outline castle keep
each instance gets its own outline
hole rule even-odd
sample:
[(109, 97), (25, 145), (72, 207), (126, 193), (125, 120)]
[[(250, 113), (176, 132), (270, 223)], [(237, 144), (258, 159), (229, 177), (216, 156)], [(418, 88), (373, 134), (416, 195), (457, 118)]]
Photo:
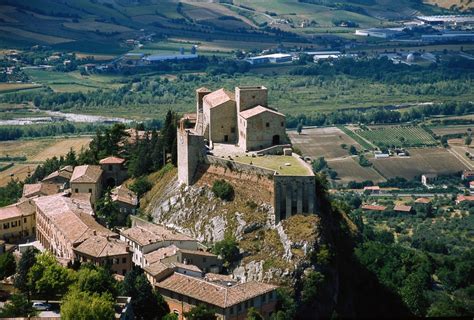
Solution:
[(298, 213), (315, 213), (315, 185), (314, 176), (309, 165), (291, 152), (291, 145), (287, 144), (285, 130), (285, 115), (268, 106), (268, 89), (262, 86), (236, 87), (234, 93), (223, 89), (212, 91), (206, 88), (196, 89), (196, 114), (186, 114), (181, 120), (178, 130), (178, 178), (180, 182), (189, 185), (193, 185), (199, 167), (205, 165), (219, 166), (271, 179), (273, 187), (272, 191), (276, 222)]

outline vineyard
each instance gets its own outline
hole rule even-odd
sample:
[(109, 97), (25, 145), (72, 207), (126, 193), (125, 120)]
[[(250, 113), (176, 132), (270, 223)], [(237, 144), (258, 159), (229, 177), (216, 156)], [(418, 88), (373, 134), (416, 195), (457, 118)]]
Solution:
[(370, 141), (379, 147), (411, 147), (432, 146), (437, 144), (436, 140), (424, 128), (417, 126), (388, 126), (386, 127), (380, 127), (356, 130), (355, 133), (367, 140)]

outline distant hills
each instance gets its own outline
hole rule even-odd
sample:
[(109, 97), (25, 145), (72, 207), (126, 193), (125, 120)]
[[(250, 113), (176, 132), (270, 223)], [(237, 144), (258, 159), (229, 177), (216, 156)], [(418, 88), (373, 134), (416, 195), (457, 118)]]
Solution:
[[(270, 0), (266, 1), (234, 0), (208, 1), (144, 0), (3, 0), (0, 5), (0, 47), (28, 47), (36, 44), (52, 46), (59, 49), (68, 49), (80, 51), (115, 52), (126, 51), (122, 43), (127, 39), (135, 39), (153, 34), (155, 38), (164, 37), (175, 37), (191, 39), (242, 41), (259, 41), (264, 37), (266, 41), (280, 41), (293, 38), (295, 34), (303, 37), (312, 32), (318, 32), (318, 28), (333, 28), (337, 20), (352, 21), (357, 25), (364, 26), (380, 25), (394, 19), (398, 19), (424, 13), (443, 12), (436, 7), (422, 4), (420, 0), (358, 0), (340, 1), (318, 0)], [(455, 3), (462, 9), (474, 6), (470, 0), (426, 0), (445, 7)], [(314, 29), (303, 30), (307, 26)]]

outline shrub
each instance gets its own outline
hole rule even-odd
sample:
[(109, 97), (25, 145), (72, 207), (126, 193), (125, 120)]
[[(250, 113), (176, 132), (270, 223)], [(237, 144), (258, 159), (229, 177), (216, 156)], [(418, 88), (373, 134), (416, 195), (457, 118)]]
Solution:
[(229, 201), (233, 200), (234, 196), (234, 190), (231, 184), (222, 179), (220, 180), (216, 180), (213, 185), (212, 190), (215, 195), (216, 196), (223, 200), (227, 200)]

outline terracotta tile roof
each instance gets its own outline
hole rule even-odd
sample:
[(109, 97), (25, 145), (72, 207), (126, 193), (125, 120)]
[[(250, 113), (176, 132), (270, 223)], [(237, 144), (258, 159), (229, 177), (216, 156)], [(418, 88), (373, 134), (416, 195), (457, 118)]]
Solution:
[(202, 272), (202, 270), (198, 267), (192, 264), (186, 264), (178, 262), (171, 262), (173, 263), (168, 263), (168, 265), (177, 267), (178, 268), (184, 269), (196, 272)]
[(121, 164), (125, 162), (125, 159), (113, 156), (111, 156), (100, 160), (99, 163), (102, 164)]
[(418, 203), (427, 204), (431, 202), (431, 200), (427, 198), (421, 197), (422, 198), (417, 198), (415, 201), (415, 203)]
[(269, 112), (280, 116), (285, 117), (285, 115), (269, 108), (267, 108), (259, 105), (257, 106), (240, 112), (240, 116), (244, 118), (244, 119), (248, 119), (255, 116), (265, 112)]
[(474, 171), (466, 170), (463, 171), (463, 176), (465, 177), (469, 177), (474, 176)]
[(362, 208), (363, 210), (378, 211), (385, 211), (386, 207), (385, 206), (375, 205), (363, 205)]
[(211, 92), (211, 90), (205, 87), (201, 87), (197, 89), (196, 92)]
[(248, 282), (231, 286), (226, 286), (206, 281), (206, 280), (181, 274), (176, 272), (155, 285), (158, 286), (157, 287), (190, 297), (222, 308), (227, 308), (274, 290), (278, 287), (270, 284), (256, 282)]
[(112, 188), (111, 195), (112, 201), (116, 201), (125, 203), (129, 204), (133, 206), (137, 206), (138, 202), (138, 198), (136, 194), (132, 191), (124, 186), (125, 185), (121, 185), (117, 187), (113, 189)]
[(171, 246), (160, 248), (156, 250), (144, 255), (145, 260), (147, 265), (150, 265), (160, 261), (163, 259), (177, 254), (178, 249), (175, 245), (171, 245)]
[(155, 277), (163, 272), (169, 270), (167, 271), (172, 272), (173, 268), (170, 266), (161, 262), (156, 262), (152, 264), (143, 268), (145, 271), (154, 277)]
[(129, 246), (125, 242), (115, 238), (100, 236), (91, 236), (83, 241), (82, 243), (75, 248), (74, 247), (74, 251), (98, 258), (101, 257), (107, 257), (120, 255), (124, 255), (129, 253)]
[(0, 208), (0, 221), (7, 220), (13, 218), (17, 218), (34, 214), (35, 210), (35, 208), (32, 202), (32, 200), (26, 200), (4, 207)]
[(196, 241), (196, 240), (183, 234), (177, 232), (155, 224), (150, 223), (148, 226), (137, 226), (127, 229), (121, 231), (120, 234), (134, 241), (143, 246), (148, 244), (155, 243), (168, 240), (173, 241)]
[(378, 186), (367, 186), (363, 188), (365, 189), (364, 190), (379, 191), (380, 189), (380, 187)]
[(22, 196), (26, 198), (28, 198), (36, 196), (42, 196), (55, 194), (59, 192), (59, 186), (55, 185), (56, 184), (40, 183), (36, 183), (34, 184), (24, 184), (23, 188), (23, 192)]
[(214, 282), (236, 282), (236, 280), (232, 278), (232, 276), (231, 275), (227, 275), (211, 273), (207, 273), (204, 275), (204, 279), (207, 281)]
[(40, 197), (33, 200), (38, 210), (48, 217), (52, 224), (72, 243), (76, 243), (81, 242), (93, 235), (116, 236), (116, 234), (97, 223), (92, 215), (93, 211), (89, 203), (87, 203), (63, 196), (60, 194), (50, 196)]
[(72, 175), (73, 169), (73, 167), (71, 166), (67, 166), (63, 168), (62, 168), (59, 170), (55, 171), (47, 176), (41, 181), (46, 182), (53, 179), (57, 177), (59, 177), (63, 178), (67, 180), (70, 180)]
[(401, 205), (395, 205), (393, 209), (394, 211), (405, 212), (409, 212), (413, 209), (412, 208), (411, 206)]
[(474, 201), (474, 196), (458, 195), (457, 200), (456, 198), (456, 202), (461, 203), (459, 202), (470, 201)]
[(179, 251), (183, 253), (196, 255), (217, 257), (216, 255), (210, 252), (208, 252), (200, 250), (193, 250), (179, 249)]
[(94, 165), (84, 165), (80, 166), (76, 166), (74, 169), (70, 182), (79, 183), (95, 183), (99, 181), (101, 177), (102, 173), (102, 169), (98, 166)]
[(208, 94), (204, 96), (203, 101), (204, 102), (209, 105), (210, 108), (213, 108), (222, 104), (229, 101), (235, 101), (234, 94), (226, 91), (224, 88), (218, 90)]

